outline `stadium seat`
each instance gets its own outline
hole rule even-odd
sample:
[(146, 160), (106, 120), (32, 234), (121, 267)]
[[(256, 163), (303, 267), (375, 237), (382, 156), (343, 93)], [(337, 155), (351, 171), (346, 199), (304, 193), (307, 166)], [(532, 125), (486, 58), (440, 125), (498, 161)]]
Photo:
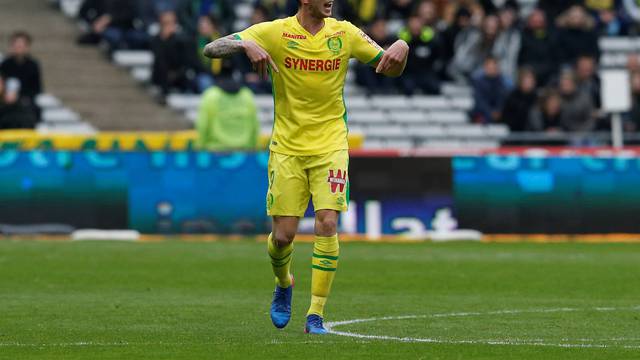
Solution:
[(485, 133), (483, 125), (455, 125), (447, 127), (445, 131), (448, 136), (455, 138), (472, 138), (485, 137)]
[(433, 125), (410, 125), (407, 129), (408, 133), (412, 136), (419, 138), (425, 139), (432, 138), (440, 138), (445, 136), (445, 129), (443, 126)]
[(468, 116), (465, 112), (459, 111), (453, 111), (434, 111), (426, 113), (426, 117), (429, 122), (441, 123), (452, 124), (463, 124), (468, 122)]
[(625, 67), (628, 59), (628, 55), (623, 53), (605, 53), (601, 55), (600, 62), (601, 66), (607, 68), (621, 68)]
[(491, 124), (486, 126), (485, 127), (485, 133), (488, 137), (499, 138), (504, 138), (510, 135), (510, 130), (506, 124)]
[(401, 111), (391, 111), (389, 114), (389, 119), (394, 122), (400, 124), (405, 123), (409, 123), (418, 124), (425, 123), (427, 119), (424, 112), (420, 111), (403, 110)]
[(392, 95), (388, 96), (377, 95), (371, 97), (371, 102), (373, 106), (379, 109), (385, 110), (406, 109), (410, 107), (410, 103), (407, 96)]
[(426, 96), (418, 95), (410, 98), (410, 103), (413, 108), (420, 109), (430, 110), (435, 109), (447, 109), (451, 108), (451, 103), (446, 97), (442, 96)]
[(363, 96), (348, 96), (350, 97), (345, 97), (345, 104), (348, 110), (350, 111), (359, 110), (357, 111), (363, 110), (367, 110), (371, 108), (371, 104), (368, 98)]
[(371, 110), (369, 111), (359, 111), (349, 112), (346, 120), (350, 123), (365, 123), (363, 124), (372, 123), (387, 123), (389, 120), (387, 116), (384, 112), (380, 111)]
[(263, 110), (267, 109), (271, 111), (273, 111), (274, 105), (274, 101), (272, 95), (255, 95), (255, 99), (256, 105), (259, 109)]
[(185, 116), (190, 122), (195, 123), (197, 120), (198, 115), (198, 111), (196, 110), (189, 110), (185, 112)]
[(36, 103), (40, 108), (45, 109), (57, 108), (61, 106), (61, 103), (59, 99), (52, 95), (47, 93), (41, 93), (43, 94), (39, 94), (36, 98)]
[(132, 67), (139, 67), (144, 66), (148, 67), (152, 66), (153, 62), (153, 54), (151, 51), (137, 50), (118, 50), (113, 53), (113, 60), (116, 65), (129, 68)]
[(448, 96), (454, 97), (459, 96), (470, 96), (472, 93), (472, 88), (467, 85), (463, 85), (455, 83), (444, 83), (441, 89), (442, 93)]
[(402, 126), (386, 125), (371, 125), (366, 128), (365, 135), (369, 137), (377, 137), (386, 139), (395, 138), (406, 138), (408, 135), (406, 128)]
[(37, 125), (36, 130), (41, 133), (61, 133), (88, 134), (92, 134), (96, 133), (96, 129), (88, 123), (80, 122), (75, 123), (67, 124), (53, 124), (41, 123)]
[(80, 121), (80, 116), (76, 113), (66, 108), (51, 108), (47, 109), (43, 109), (42, 114), (42, 119), (44, 123), (76, 123)]
[(200, 103), (201, 99), (200, 95), (184, 94), (170, 94), (167, 98), (167, 104), (172, 108), (178, 110), (182, 110), (197, 109)]
[(150, 67), (144, 66), (136, 66), (131, 69), (131, 76), (138, 82), (144, 83), (148, 83), (151, 81), (152, 71)]
[(637, 43), (629, 37), (599, 37), (599, 44), (601, 51), (605, 53), (610, 52), (621, 52), (626, 53), (635, 51)]
[(454, 97), (450, 99), (450, 103), (453, 108), (460, 110), (469, 111), (473, 108), (474, 104), (474, 100), (471, 96), (465, 97), (466, 96), (461, 96), (459, 97)]

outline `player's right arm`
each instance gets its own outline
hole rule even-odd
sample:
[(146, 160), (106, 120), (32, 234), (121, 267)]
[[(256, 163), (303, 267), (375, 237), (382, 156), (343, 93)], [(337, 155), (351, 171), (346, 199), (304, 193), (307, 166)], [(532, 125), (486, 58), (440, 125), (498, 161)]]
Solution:
[(274, 33), (272, 30), (272, 21), (255, 25), (247, 29), (240, 33), (217, 39), (206, 45), (203, 52), (206, 57), (213, 58), (220, 58), (244, 52), (252, 64), (255, 71), (266, 79), (268, 79), (268, 70), (270, 66), (275, 72), (279, 72), (275, 63), (269, 54), (265, 49), (269, 41), (269, 36)]

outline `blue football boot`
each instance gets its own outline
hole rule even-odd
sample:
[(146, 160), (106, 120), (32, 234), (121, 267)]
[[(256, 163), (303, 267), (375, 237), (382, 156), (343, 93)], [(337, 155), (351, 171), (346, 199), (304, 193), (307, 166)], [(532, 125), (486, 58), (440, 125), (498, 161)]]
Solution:
[(293, 275), (291, 277), (291, 285), (287, 288), (282, 288), (276, 285), (273, 295), (273, 299), (271, 305), (270, 314), (272, 322), (276, 328), (281, 329), (285, 327), (289, 323), (291, 316), (292, 291), (294, 284)]
[(327, 329), (324, 328), (323, 323), (323, 318), (316, 314), (312, 314), (307, 316), (305, 327), (305, 333), (311, 334), (315, 334), (320, 335), (328, 333)]

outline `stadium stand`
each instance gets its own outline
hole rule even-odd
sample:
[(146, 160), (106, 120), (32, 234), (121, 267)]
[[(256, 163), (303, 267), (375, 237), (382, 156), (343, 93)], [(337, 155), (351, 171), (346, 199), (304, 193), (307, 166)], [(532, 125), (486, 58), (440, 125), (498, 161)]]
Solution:
[[(598, 111), (593, 112), (594, 129), (586, 134), (582, 131), (573, 132), (572, 126), (563, 126), (553, 131), (534, 131), (528, 115), (524, 122), (524, 131), (509, 130), (510, 119), (496, 119), (480, 122), (471, 114), (475, 106), (472, 87), (465, 79), (454, 81), (446, 75), (446, 66), (439, 64), (443, 78), (439, 93), (434, 95), (417, 94), (412, 96), (394, 95), (399, 89), (390, 91), (391, 95), (371, 95), (369, 90), (357, 84), (355, 66), (351, 67), (347, 77), (345, 93), (351, 132), (365, 135), (367, 148), (385, 148), (394, 147), (411, 148), (429, 146), (455, 145), (493, 147), (503, 144), (606, 144), (610, 140), (608, 116)], [(510, 50), (513, 44), (517, 44), (536, 7), (541, 10), (543, 27), (550, 32), (549, 44), (565, 44), (551, 65), (553, 70), (538, 82), (537, 93), (542, 94), (546, 88), (557, 88), (560, 70), (575, 67), (575, 60), (587, 52), (598, 60), (600, 69), (623, 68), (629, 65), (640, 48), (640, 42), (632, 36), (638, 32), (633, 21), (634, 11), (615, 1), (581, 1), (557, 3), (543, 0), (494, 1), (490, 0), (457, 2), (429, 1), (413, 1), (419, 17), (429, 19), (433, 7), (417, 5), (426, 2), (436, 4), (441, 19), (451, 20), (459, 3), (467, 4), (472, 21), (472, 28), (453, 30), (458, 39), (473, 31), (473, 24), (480, 25), (483, 13), (495, 13), (500, 26), (517, 31), (509, 33), (503, 29), (497, 33), (493, 53), (498, 59), (503, 75), (510, 77), (508, 63), (513, 63), (513, 50), (498, 51), (501, 45)], [(149, 49), (123, 48), (110, 51), (111, 62), (124, 70), (137, 82), (150, 88), (154, 58), (153, 54)], [(230, 32), (243, 28), (256, 21), (256, 16), (283, 16), (290, 8), (264, 8), (261, 1), (240, 1), (233, 4), (233, 14), (216, 24)], [(176, 113), (193, 123), (200, 100), (198, 93), (186, 93), (173, 91), (163, 101)], [(385, 16), (388, 35), (403, 34), (408, 9), (397, 9), (385, 2), (378, 2), (376, 14)], [(257, 94), (262, 129), (265, 133), (271, 131), (273, 118), (273, 102), (268, 94)], [(82, 4), (82, 0), (53, 0), (67, 17), (75, 19)], [(338, 10), (353, 22), (365, 28), (374, 18), (361, 19), (349, 12), (346, 3), (338, 1)], [(182, 24), (186, 33), (197, 33), (197, 23)], [(444, 34), (447, 25), (442, 21), (434, 25), (436, 32)], [(624, 136), (631, 142), (640, 140), (636, 133), (629, 131)], [(514, 22), (509, 19), (509, 9), (515, 9), (520, 18)], [(536, 54), (523, 55), (520, 51), (519, 65), (529, 65), (525, 59)], [(147, 29), (150, 37), (158, 31), (157, 24), (150, 24)], [(562, 106), (570, 103), (569, 95), (564, 95)], [(182, 2), (178, 1), (162, 10), (172, 9)], [(530, 112), (534, 113), (540, 102), (535, 101)], [(579, 51), (572, 48), (572, 42), (580, 43)], [(569, 7), (574, 4), (583, 4), (580, 8)], [(461, 51), (456, 40), (454, 50)]]

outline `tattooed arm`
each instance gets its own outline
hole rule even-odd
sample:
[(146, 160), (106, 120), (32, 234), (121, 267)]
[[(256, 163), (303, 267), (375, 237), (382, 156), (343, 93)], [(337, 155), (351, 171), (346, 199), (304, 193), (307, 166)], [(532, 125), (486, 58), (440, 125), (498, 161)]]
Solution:
[(212, 42), (206, 45), (203, 52), (206, 57), (213, 58), (223, 58), (238, 53), (244, 52), (248, 57), (257, 73), (267, 79), (268, 79), (268, 71), (269, 65), (276, 72), (278, 72), (276, 64), (267, 52), (254, 42), (249, 40), (236, 40), (231, 34), (229, 36), (215, 40)]

